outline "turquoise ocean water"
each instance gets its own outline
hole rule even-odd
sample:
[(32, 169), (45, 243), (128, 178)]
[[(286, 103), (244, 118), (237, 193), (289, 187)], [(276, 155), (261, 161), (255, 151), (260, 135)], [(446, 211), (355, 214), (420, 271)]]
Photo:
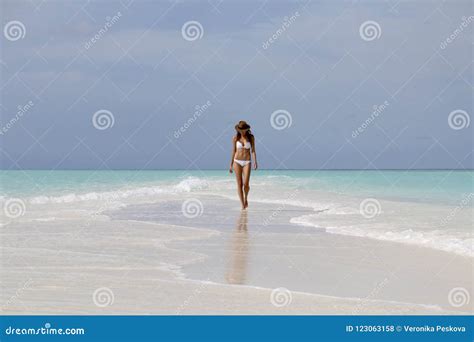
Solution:
[[(334, 193), (345, 193), (363, 197), (372, 196), (389, 199), (407, 201), (451, 204), (455, 205), (461, 199), (474, 192), (474, 171), (368, 171), (364, 170), (344, 171), (277, 171), (259, 170), (251, 175), (254, 182), (265, 181), (270, 187), (292, 188), (297, 187)], [(7, 197), (62, 196), (70, 194), (83, 194), (110, 191), (117, 189), (177, 184), (184, 179), (191, 177), (205, 179), (210, 182), (221, 180), (231, 180), (233, 176), (224, 171), (190, 171), (174, 170), (152, 171), (0, 171), (0, 196)]]
[[(275, 204), (275, 213), (293, 206), (306, 207), (310, 215), (295, 214), (290, 223), (309, 227), (329, 233), (347, 235), (412, 244), (433, 248), (468, 256), (474, 256), (474, 234), (473, 227), (474, 171), (464, 171), (277, 171), (259, 170), (252, 173), (250, 200)], [(0, 171), (0, 202), (9, 204), (11, 198), (22, 200), (29, 215), (35, 212), (34, 207), (48, 214), (40, 220), (55, 220), (72, 208), (96, 208), (108, 203), (120, 208), (137, 203), (151, 203), (157, 201), (177, 201), (209, 195), (236, 200), (237, 196), (234, 176), (224, 171), (196, 171), (169, 170), (165, 171)], [(376, 216), (369, 216), (374, 209)]]

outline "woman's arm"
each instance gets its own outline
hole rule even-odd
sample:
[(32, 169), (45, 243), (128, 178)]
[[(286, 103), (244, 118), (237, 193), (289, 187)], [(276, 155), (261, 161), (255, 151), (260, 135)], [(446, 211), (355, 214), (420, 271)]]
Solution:
[(236, 151), (236, 137), (234, 136), (232, 140), (232, 151), (230, 164), (229, 168), (229, 172), (232, 173), (233, 171), (233, 164), (234, 158)]
[(254, 169), (256, 170), (258, 167), (256, 152), (255, 145), (255, 140), (254, 136), (252, 136), (251, 141), (252, 152), (252, 156), (254, 161)]

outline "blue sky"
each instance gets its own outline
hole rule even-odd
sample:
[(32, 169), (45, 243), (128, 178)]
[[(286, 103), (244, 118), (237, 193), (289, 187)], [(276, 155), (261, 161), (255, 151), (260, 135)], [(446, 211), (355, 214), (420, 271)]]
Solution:
[[(474, 14), (471, 1), (161, 1), (123, 0), (119, 1), (1, 1), (1, 74), (1, 168), (6, 169), (226, 169), (230, 160), (230, 143), (235, 123), (242, 119), (249, 121), (256, 136), (259, 161), (262, 168), (298, 169), (403, 168), (473, 168), (472, 105), (473, 92), (472, 45)], [(198, 37), (183, 35), (182, 27), (191, 20), (197, 22)], [(100, 116), (113, 118), (113, 125), (105, 128), (93, 120), (96, 112)], [(21, 23), (20, 38), (7, 30), (13, 21)], [(271, 120), (272, 114), (291, 119), (291, 125)]]

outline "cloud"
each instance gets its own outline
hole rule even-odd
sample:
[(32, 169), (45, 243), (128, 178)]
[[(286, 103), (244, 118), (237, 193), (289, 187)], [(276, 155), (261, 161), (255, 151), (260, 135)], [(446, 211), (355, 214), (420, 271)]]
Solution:
[[(237, 5), (231, 2), (220, 3), (218, 11), (198, 12), (194, 3), (152, 3), (136, 1), (128, 9), (118, 3), (91, 2), (82, 10), (83, 3), (46, 3), (35, 12), (29, 4), (2, 3), (6, 21), (14, 18), (24, 21), (27, 31), (26, 39), (16, 42), (5, 42), (3, 52), (2, 104), (6, 121), (14, 108), (32, 97), (32, 90), (40, 99), (36, 108), (46, 126), (51, 125), (70, 113), (85, 116), (76, 126), (62, 126), (63, 131), (90, 137), (89, 116), (99, 109), (112, 107), (116, 111), (127, 111), (126, 126), (121, 126), (120, 117), (108, 136), (119, 139), (146, 122), (155, 108), (163, 108), (158, 114), (169, 118), (161, 123), (164, 134), (158, 138), (148, 133), (135, 136), (136, 143), (145, 145), (146, 140), (163, 139), (188, 117), (197, 104), (213, 100), (212, 111), (200, 121), (217, 132), (242, 116), (249, 116), (258, 132), (267, 137), (267, 144), (276, 146), (285, 141), (279, 153), (290, 155), (306, 139), (315, 148), (323, 142), (332, 153), (371, 112), (373, 106), (390, 100), (390, 109), (355, 142), (362, 151), (376, 155), (389, 141), (386, 135), (393, 137), (408, 125), (400, 145), (418, 144), (420, 136), (427, 137), (435, 131), (439, 141), (449, 147), (451, 153), (461, 160), (469, 151), (467, 147), (472, 140), (466, 132), (459, 132), (456, 140), (450, 139), (452, 132), (446, 130), (444, 115), (459, 107), (472, 110), (468, 83), (473, 79), (453, 81), (462, 70), (467, 78), (472, 67), (469, 38), (472, 34), (472, 25), (442, 52), (438, 46), (470, 9), (469, 1), (438, 4), (411, 1), (399, 3), (394, 9), (390, 3), (359, 2), (269, 3), (259, 9), (258, 3)], [(269, 115), (280, 108), (293, 114), (293, 127), (279, 134), (269, 126)], [(205, 30), (202, 39), (188, 41), (182, 38), (181, 27), (187, 20), (199, 20)], [(376, 21), (381, 28), (380, 37), (372, 41), (361, 39), (359, 28), (365, 21)], [(190, 153), (198, 152), (192, 142), (202, 134), (198, 128), (189, 132), (189, 139), (180, 140), (181, 148)], [(23, 152), (12, 133), (6, 137), (8, 152), (18, 156)], [(48, 148), (54, 153), (56, 144), (65, 137), (51, 130)], [(24, 119), (17, 129), (36, 129), (38, 121)], [(297, 162), (300, 167), (317, 167), (320, 162), (303, 158)], [(409, 166), (410, 156), (393, 155), (403, 165)], [(122, 16), (105, 30), (104, 26), (119, 10)], [(27, 154), (23, 159), (27, 166), (35, 164)], [(443, 109), (436, 105), (441, 97), (444, 102)], [(153, 152), (151, 147), (144, 147), (146, 153)]]

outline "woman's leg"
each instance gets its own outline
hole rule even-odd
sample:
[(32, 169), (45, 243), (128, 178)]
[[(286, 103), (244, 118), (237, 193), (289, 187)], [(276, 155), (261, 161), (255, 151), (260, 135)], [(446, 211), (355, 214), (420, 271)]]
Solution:
[(239, 164), (235, 162), (234, 162), (233, 166), (235, 175), (236, 175), (237, 187), (237, 191), (242, 205), (242, 209), (245, 209), (245, 205), (243, 192), (242, 187), (243, 184), (242, 179), (242, 166)]
[(243, 180), (244, 198), (244, 206), (247, 207), (248, 207), (248, 200), (247, 202), (248, 195), (250, 188), (249, 184), (251, 171), (251, 165), (250, 163), (243, 167), (243, 173), (242, 171), (243, 176)]

